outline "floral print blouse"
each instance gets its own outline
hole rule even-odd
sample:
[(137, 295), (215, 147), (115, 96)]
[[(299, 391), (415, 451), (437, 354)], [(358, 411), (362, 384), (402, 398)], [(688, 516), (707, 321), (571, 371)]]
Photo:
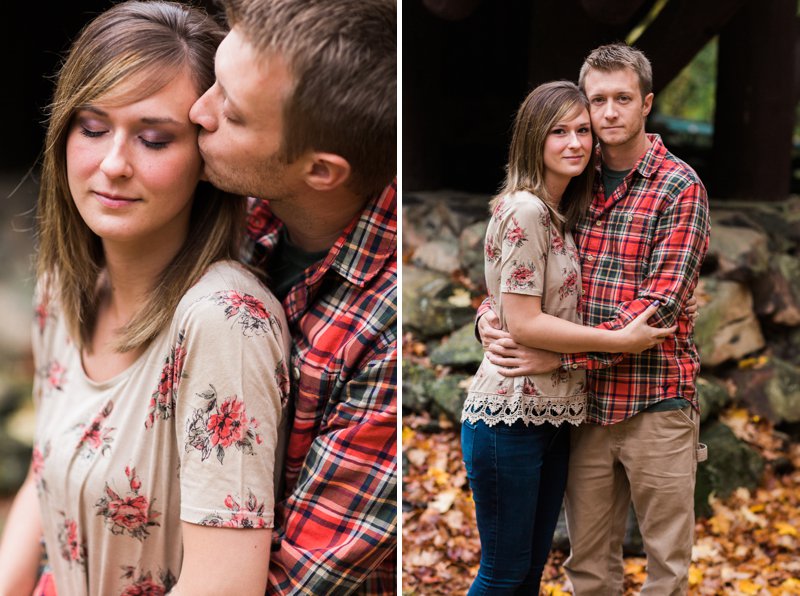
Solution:
[[(485, 276), (491, 305), (507, 330), (503, 308), (503, 293), (509, 293), (541, 296), (542, 312), (579, 324), (583, 323), (580, 313), (582, 293), (578, 253), (571, 233), (561, 234), (553, 222), (548, 207), (541, 199), (528, 192), (520, 191), (501, 198), (495, 207), (486, 232), (485, 253)], [(558, 425), (565, 421), (576, 425), (583, 421), (586, 407), (585, 374), (582, 370), (566, 371), (560, 368), (550, 373), (515, 378), (500, 376), (497, 367), (485, 357), (471, 384), (462, 412), (462, 420), (473, 422), (480, 420), (491, 426), (500, 423), (511, 424), (521, 419), (527, 424), (540, 424), (546, 422)]]
[(237, 528), (273, 528), (274, 493), (282, 466), (281, 448), (289, 382), (285, 361), (289, 348), (289, 335), (281, 304), (245, 269), (232, 261), (214, 264), (180, 302), (171, 323), (129, 368), (107, 381), (94, 382), (84, 374), (79, 351), (69, 337), (56, 304), (38, 297), (34, 334), (36, 429), (32, 464), (41, 508), (45, 544), (59, 594), (79, 595), (163, 595), (177, 582), (182, 560), (181, 521), (210, 526)]

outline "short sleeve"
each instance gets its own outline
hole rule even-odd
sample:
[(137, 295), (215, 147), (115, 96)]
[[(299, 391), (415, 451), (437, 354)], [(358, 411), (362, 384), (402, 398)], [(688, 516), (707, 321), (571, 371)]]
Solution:
[(241, 528), (269, 528), (274, 526), (274, 470), (279, 427), (288, 392), (284, 335), (287, 331), (283, 313), (277, 311), (277, 301), (239, 291), (229, 290), (212, 293), (195, 301), (181, 319), (173, 348), (173, 378), (178, 380), (175, 421), (180, 463), (181, 517), (183, 521), (202, 525)]
[(543, 296), (546, 265), (550, 239), (550, 216), (546, 206), (537, 198), (529, 193), (508, 202), (498, 226), (499, 240), (501, 251), (500, 292), (538, 296)]

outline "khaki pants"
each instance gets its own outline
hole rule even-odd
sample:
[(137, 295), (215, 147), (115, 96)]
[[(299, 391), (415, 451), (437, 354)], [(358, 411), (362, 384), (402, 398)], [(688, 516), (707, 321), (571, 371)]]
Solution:
[(622, 548), (627, 512), (632, 501), (647, 554), (647, 577), (641, 595), (664, 596), (687, 594), (688, 574), (694, 530), (694, 492), (697, 461), (696, 452), (698, 419), (690, 407), (683, 410), (640, 413), (625, 421), (609, 426), (586, 424), (573, 430), (566, 498), (566, 513), (571, 553), (564, 566), (577, 596), (616, 596), (623, 593), (623, 567)]

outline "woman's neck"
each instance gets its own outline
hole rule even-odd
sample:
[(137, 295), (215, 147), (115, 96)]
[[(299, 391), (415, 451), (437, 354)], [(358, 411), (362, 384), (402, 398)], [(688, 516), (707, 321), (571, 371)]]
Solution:
[(184, 240), (181, 236), (164, 241), (154, 242), (149, 245), (138, 243), (134, 246), (123, 243), (103, 242), (105, 261), (105, 282), (99, 298), (106, 308), (102, 310), (120, 326), (126, 325), (147, 300), (162, 273), (178, 253)]

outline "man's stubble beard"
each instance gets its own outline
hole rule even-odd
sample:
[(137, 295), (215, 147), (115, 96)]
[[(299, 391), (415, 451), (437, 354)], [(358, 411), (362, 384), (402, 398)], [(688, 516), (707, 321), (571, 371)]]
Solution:
[(214, 186), (232, 194), (255, 197), (273, 202), (282, 202), (289, 201), (297, 195), (285, 183), (285, 175), (286, 165), (277, 156), (272, 155), (261, 163), (251, 166), (246, 169), (230, 166), (226, 175), (212, 169), (206, 171), (209, 180)]

